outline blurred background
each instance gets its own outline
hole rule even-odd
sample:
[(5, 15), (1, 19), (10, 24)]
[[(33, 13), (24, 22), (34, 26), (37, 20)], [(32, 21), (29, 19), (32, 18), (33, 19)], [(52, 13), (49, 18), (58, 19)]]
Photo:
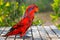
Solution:
[(0, 0), (0, 27), (5, 27), (3, 26), (9, 27), (7, 26), (12, 26), (20, 21), (22, 16), (23, 16), (27, 6), (32, 4), (36, 4), (39, 8), (39, 12), (35, 14), (35, 17), (33, 22), (32, 25), (55, 25), (59, 28), (57, 29), (60, 29), (60, 1), (58, 0)]

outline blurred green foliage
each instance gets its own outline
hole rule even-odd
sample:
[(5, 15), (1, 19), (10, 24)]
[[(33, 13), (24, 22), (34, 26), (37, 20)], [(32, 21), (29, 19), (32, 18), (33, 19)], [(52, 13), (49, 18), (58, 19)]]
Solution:
[(51, 4), (52, 8), (56, 14), (59, 12), (60, 6), (60, 0), (54, 0), (54, 3)]
[(58, 28), (60, 31), (60, 24), (59, 24), (55, 26), (59, 27)]
[(44, 22), (40, 19), (38, 19), (34, 21), (33, 20), (32, 25), (36, 25), (37, 26), (38, 25), (42, 25), (43, 23)]
[[(51, 5), (54, 12), (55, 13), (51, 14), (50, 15), (52, 19), (52, 21), (56, 26), (56, 23), (55, 23), (60, 17), (60, 0), (52, 0), (54, 1)], [(59, 24), (57, 25), (60, 30), (60, 25)]]
[(52, 0), (28, 0), (25, 2), (29, 5), (30, 4), (36, 4), (39, 8), (39, 12), (44, 12), (51, 11), (52, 10), (50, 4), (54, 1)]
[(23, 14), (26, 8), (25, 4), (23, 2), (19, 7), (19, 3), (15, 1), (13, 2), (7, 1), (6, 3), (4, 0), (0, 0), (0, 26), (12, 26), (17, 23), (20, 19), (20, 18)]
[(58, 14), (50, 14), (50, 16), (52, 19), (52, 21), (53, 23), (58, 20), (59, 16), (58, 18)]
[(42, 25), (43, 24), (43, 20), (39, 18), (37, 18), (39, 17), (35, 15), (34, 19), (32, 23), (32, 25), (38, 26), (36, 25)]
[(57, 21), (60, 16), (60, 0), (54, 0), (54, 1), (51, 5), (54, 12), (55, 13), (50, 15), (52, 19), (52, 22), (56, 21), (56, 19)]

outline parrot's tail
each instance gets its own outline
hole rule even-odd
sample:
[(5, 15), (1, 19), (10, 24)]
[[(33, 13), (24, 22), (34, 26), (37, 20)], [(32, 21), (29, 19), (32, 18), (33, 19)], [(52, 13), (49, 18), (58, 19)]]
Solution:
[(4, 35), (1, 36), (6, 37), (12, 35), (12, 30), (13, 32), (14, 28), (12, 28)]

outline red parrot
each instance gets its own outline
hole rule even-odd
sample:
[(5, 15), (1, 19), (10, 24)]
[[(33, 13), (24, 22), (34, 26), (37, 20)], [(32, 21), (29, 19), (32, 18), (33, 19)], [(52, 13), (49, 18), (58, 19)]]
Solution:
[(38, 11), (38, 6), (37, 6), (34, 4), (28, 6), (22, 19), (10, 29), (8, 33), (3, 36), (7, 36), (15, 35), (19, 34), (21, 38), (22, 37), (26, 34), (26, 32), (31, 25), (34, 18), (34, 13)]

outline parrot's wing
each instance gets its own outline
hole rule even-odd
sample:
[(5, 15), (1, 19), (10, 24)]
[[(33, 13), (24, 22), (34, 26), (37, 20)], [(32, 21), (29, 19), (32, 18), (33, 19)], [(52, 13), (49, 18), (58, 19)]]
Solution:
[(3, 36), (6, 36), (15, 35), (19, 34), (23, 36), (23, 34), (25, 34), (29, 24), (29, 19), (27, 18), (25, 18), (22, 20), (11, 28), (6, 35)]

